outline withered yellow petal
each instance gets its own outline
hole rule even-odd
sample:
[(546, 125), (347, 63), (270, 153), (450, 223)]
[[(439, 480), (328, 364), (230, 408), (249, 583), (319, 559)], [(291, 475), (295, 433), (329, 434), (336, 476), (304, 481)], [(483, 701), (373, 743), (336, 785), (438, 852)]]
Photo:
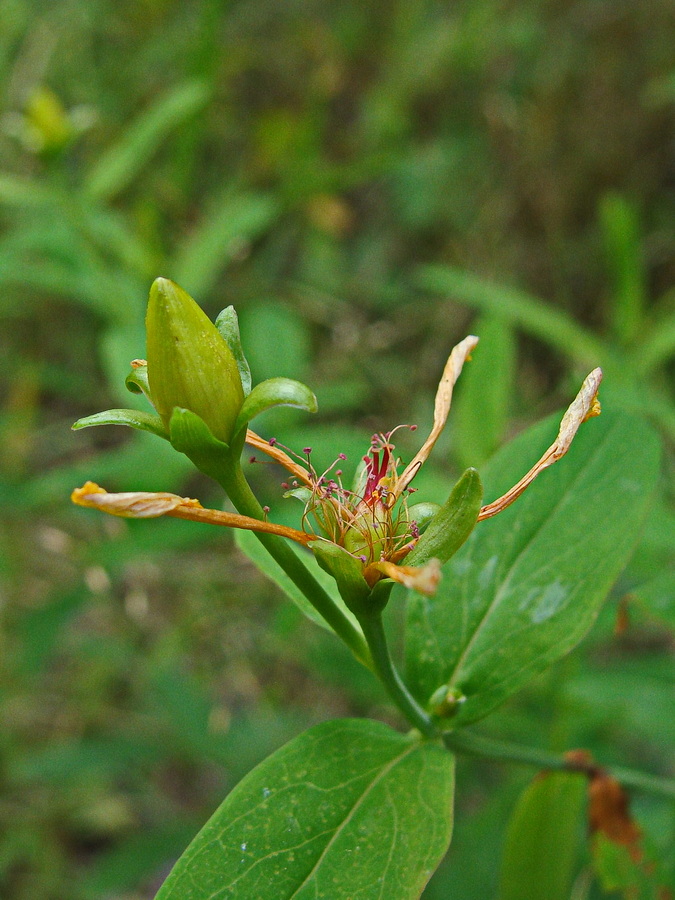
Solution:
[(478, 517), (479, 521), (493, 516), (504, 510), (519, 497), (541, 472), (564, 456), (567, 452), (580, 426), (590, 418), (599, 415), (601, 410), (597, 395), (603, 374), (601, 368), (596, 368), (585, 379), (578, 394), (563, 416), (556, 439), (532, 468), (506, 493), (494, 501), (482, 507)]

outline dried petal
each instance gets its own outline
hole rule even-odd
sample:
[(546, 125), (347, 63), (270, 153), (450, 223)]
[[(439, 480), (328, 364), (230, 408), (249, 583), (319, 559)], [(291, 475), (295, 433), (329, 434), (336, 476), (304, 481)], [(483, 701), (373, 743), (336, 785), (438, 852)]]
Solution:
[(304, 482), (307, 486), (312, 487), (313, 483), (309, 471), (290, 457), (279, 447), (273, 444), (258, 435), (250, 429), (247, 429), (246, 436), (246, 443), (269, 456), (285, 468), (300, 480)]
[(73, 491), (71, 498), (74, 503), (86, 507), (95, 508), (113, 515), (129, 518), (147, 518), (160, 517), (168, 514), (180, 507), (202, 508), (199, 501), (164, 492), (135, 492), (109, 493), (93, 482), (87, 482), (84, 486)]
[(446, 423), (450, 408), (454, 386), (461, 373), (464, 364), (480, 339), (470, 334), (454, 347), (449, 357), (440, 381), (435, 400), (434, 411), (434, 423), (430, 434), (416, 455), (403, 472), (397, 484), (397, 491), (399, 495), (406, 489), (428, 457)]
[(436, 592), (441, 576), (441, 565), (439, 560), (431, 559), (423, 567), (400, 566), (388, 561), (382, 561), (370, 564), (364, 572), (364, 577), (368, 580), (369, 571), (374, 570), (399, 583), (406, 587), (417, 591), (427, 596), (432, 596)]
[(113, 515), (128, 518), (151, 518), (166, 515), (184, 519), (263, 533), (274, 534), (294, 540), (301, 544), (305, 545), (315, 538), (295, 529), (225, 511), (203, 508), (199, 501), (169, 493), (157, 492), (141, 492), (109, 493), (93, 482), (87, 482), (84, 486), (73, 491), (71, 498), (74, 503), (86, 507), (95, 508)]
[(558, 434), (555, 441), (546, 451), (537, 463), (505, 494), (491, 503), (483, 506), (478, 517), (479, 521), (493, 516), (502, 511), (517, 499), (542, 471), (560, 459), (567, 452), (580, 425), (592, 417), (599, 415), (601, 410), (597, 395), (603, 374), (601, 368), (596, 368), (585, 379), (578, 394), (562, 418)]

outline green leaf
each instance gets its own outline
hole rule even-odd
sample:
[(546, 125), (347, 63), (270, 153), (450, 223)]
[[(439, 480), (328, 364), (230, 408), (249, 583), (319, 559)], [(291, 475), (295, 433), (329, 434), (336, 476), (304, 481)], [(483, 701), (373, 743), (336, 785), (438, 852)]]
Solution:
[(231, 793), (181, 857), (155, 900), (207, 900), (231, 898), (316, 900), (319, 896), (336, 900), (416, 900), (447, 849), (451, 835), (454, 782), (454, 758), (436, 744), (422, 743), (397, 733), (381, 723), (364, 720), (338, 720), (320, 724), (291, 741), (249, 773)]
[(99, 161), (87, 179), (86, 190), (89, 197), (97, 201), (108, 201), (125, 189), (162, 145), (170, 132), (183, 123), (207, 102), (208, 92), (204, 84), (198, 81), (188, 81), (171, 90), (161, 97), (151, 109), (143, 112), (130, 126), (119, 141), (110, 148)]
[(641, 328), (645, 304), (645, 273), (641, 255), (639, 222), (636, 209), (624, 197), (611, 193), (604, 196), (600, 205), (600, 219), (602, 227), (607, 263), (612, 281), (611, 326), (616, 337), (622, 344), (628, 344), (638, 337)]
[(675, 629), (675, 572), (671, 569), (662, 572), (654, 578), (634, 588), (630, 593), (631, 599), (635, 600), (651, 614), (672, 629)]
[[(656, 434), (641, 419), (606, 414), (583, 425), (567, 456), (544, 473), (513, 505), (496, 517), (480, 524), (445, 569), (436, 597), (411, 596), (409, 607), (408, 634), (408, 671), (416, 694), (423, 703), (442, 683), (457, 688), (466, 698), (454, 721), (459, 725), (480, 719), (539, 672), (573, 648), (590, 628), (606, 595), (629, 558), (647, 512), (658, 474), (660, 450)], [(550, 420), (526, 432), (500, 452), (485, 471), (486, 495), (491, 499), (506, 492), (551, 443), (558, 423)]]
[(112, 409), (81, 418), (72, 425), (73, 430), (102, 425), (124, 425), (137, 429), (150, 432), (163, 438), (168, 439), (166, 430), (160, 417), (152, 413), (130, 409)]
[(462, 476), (453, 489), (447, 501), (435, 515), (412, 551), (405, 559), (405, 565), (423, 565), (432, 558), (438, 558), (442, 564), (448, 561), (467, 539), (476, 524), (483, 496), (483, 489), (480, 477), (475, 469), (470, 468)]
[(371, 589), (363, 577), (363, 564), (343, 548), (327, 541), (316, 540), (310, 546), (320, 566), (334, 578), (341, 596), (348, 608), (358, 615), (368, 609), (368, 600), (371, 593)]
[[(257, 568), (283, 591), (309, 619), (327, 630), (332, 631), (324, 618), (316, 610), (300, 590), (263, 547), (252, 531), (235, 530), (235, 542), (239, 548)], [(323, 570), (319, 566), (314, 555), (294, 546), (289, 541), (288, 546), (302, 559), (303, 563), (355, 628), (361, 630), (354, 615), (348, 610), (339, 594), (335, 580)]]
[(565, 356), (589, 366), (596, 365), (598, 360), (607, 358), (607, 349), (604, 344), (563, 312), (520, 290), (503, 286), (455, 268), (437, 265), (421, 267), (418, 271), (417, 281), (423, 289), (449, 296), (454, 300), (487, 313), (499, 315), (504, 320), (560, 350)]
[(299, 311), (274, 299), (256, 303), (241, 311), (241, 326), (242, 340), (247, 349), (247, 355), (255, 380), (260, 381), (280, 375), (301, 380), (309, 370), (312, 357), (310, 328), (308, 320)]
[(264, 194), (249, 194), (235, 193), (230, 187), (192, 231), (188, 242), (179, 254), (171, 273), (175, 281), (184, 286), (193, 296), (204, 296), (214, 289), (224, 267), (239, 255), (246, 244), (265, 232), (277, 217), (280, 207), (271, 196)]
[(237, 364), (245, 398), (251, 392), (251, 375), (250, 368), (242, 347), (237, 313), (232, 305), (221, 311), (215, 322), (216, 327), (228, 346)]
[(0, 204), (22, 208), (29, 207), (50, 206), (63, 200), (59, 193), (47, 185), (36, 180), (19, 177), (7, 172), (0, 172)]
[(675, 354), (675, 315), (669, 314), (659, 317), (653, 316), (651, 322), (646, 325), (643, 339), (635, 345), (630, 359), (631, 365), (635, 367), (638, 374), (643, 377), (648, 377), (654, 369), (667, 363)]
[(506, 835), (501, 871), (498, 900), (569, 900), (581, 838), (588, 779), (583, 775), (557, 772), (538, 776), (526, 789), (519, 799), (511, 818)]
[(473, 332), (479, 336), (480, 342), (472, 353), (471, 365), (465, 367), (458, 388), (456, 399), (453, 404), (453, 415), (455, 422), (455, 445), (458, 458), (464, 466), (479, 466), (486, 462), (502, 442), (508, 414), (509, 401), (513, 393), (515, 362), (515, 338), (512, 329), (504, 318), (498, 314), (489, 314), (480, 318), (473, 327)]
[(631, 852), (634, 848), (612, 840), (601, 831), (592, 836), (591, 845), (593, 866), (603, 890), (607, 893), (620, 892), (620, 896), (628, 900), (666, 900), (672, 895), (662, 880), (660, 861), (644, 857), (641, 848), (639, 859), (634, 858)]
[(132, 369), (125, 379), (125, 386), (131, 393), (144, 395), (150, 399), (150, 391), (147, 373), (147, 365), (143, 365)]
[(415, 522), (421, 533), (425, 531), (437, 513), (441, 510), (441, 506), (436, 503), (425, 501), (421, 502), (408, 507), (409, 522)]
[(313, 413), (317, 411), (317, 403), (315, 395), (306, 385), (292, 379), (281, 377), (275, 377), (262, 382), (255, 386), (245, 400), (240, 410), (235, 423), (233, 434), (237, 434), (246, 424), (262, 412), (278, 406), (289, 406)]

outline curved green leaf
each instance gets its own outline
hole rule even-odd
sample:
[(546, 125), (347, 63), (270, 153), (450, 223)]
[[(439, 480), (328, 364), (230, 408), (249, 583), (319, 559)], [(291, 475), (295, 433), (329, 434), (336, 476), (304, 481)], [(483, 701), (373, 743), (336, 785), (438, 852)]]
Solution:
[(644, 315), (646, 307), (646, 285), (647, 281), (641, 246), (642, 236), (638, 210), (627, 198), (613, 191), (602, 196), (599, 209), (599, 217), (604, 239), (606, 264), (612, 285), (612, 295), (609, 307), (612, 330), (615, 336), (622, 345), (630, 345), (639, 339), (644, 329)]
[[(534, 676), (572, 649), (590, 628), (607, 593), (628, 560), (649, 507), (658, 475), (660, 451), (657, 435), (640, 419), (604, 414), (584, 425), (566, 457), (542, 474), (514, 504), (498, 516), (481, 523), (444, 570), (444, 576), (436, 596), (429, 598), (414, 595), (410, 598), (407, 642), (409, 675), (416, 694), (422, 703), (443, 683), (458, 689), (466, 698), (454, 721), (459, 725), (481, 718)], [(497, 455), (486, 471), (486, 495), (491, 499), (504, 493), (550, 443), (558, 425), (551, 419), (524, 434)]]
[(147, 365), (143, 365), (132, 369), (125, 379), (125, 386), (132, 394), (142, 394), (150, 399), (150, 391), (147, 370)]
[(514, 394), (516, 346), (514, 330), (502, 316), (497, 313), (483, 315), (471, 328), (481, 338), (478, 345), (471, 353), (471, 364), (463, 370), (456, 397), (453, 401), (454, 437), (456, 453), (461, 463), (466, 466), (482, 466), (503, 442), (510, 401)]
[(397, 733), (381, 723), (365, 720), (338, 720), (320, 724), (291, 741), (249, 773), (232, 792), (184, 853), (158, 894), (156, 900), (224, 900), (230, 898), (315, 900), (321, 896), (333, 900), (416, 900), (447, 849), (451, 837), (454, 784), (454, 758), (436, 744), (420, 742)]
[(201, 219), (195, 223), (185, 244), (178, 249), (172, 269), (174, 280), (185, 287), (194, 296), (208, 295), (216, 288), (223, 272), (249, 244), (270, 228), (282, 207), (272, 195), (262, 193), (233, 190), (230, 183), (221, 194), (215, 197)]
[(246, 398), (240, 410), (236, 420), (233, 433), (237, 434), (244, 426), (256, 416), (269, 409), (278, 406), (290, 406), (312, 413), (316, 412), (318, 407), (315, 395), (307, 386), (295, 380), (283, 377), (269, 379), (260, 383), (254, 387)]
[(526, 789), (519, 799), (508, 826), (502, 863), (498, 900), (569, 900), (584, 826), (584, 814), (587, 789), (586, 775), (556, 772), (538, 776)]
[(111, 409), (81, 418), (72, 425), (73, 430), (102, 425), (124, 425), (137, 429), (150, 432), (168, 440), (168, 435), (160, 417), (152, 413), (130, 409)]
[(237, 313), (232, 305), (221, 311), (215, 322), (216, 327), (228, 346), (236, 362), (239, 372), (245, 398), (251, 392), (251, 371), (242, 346)]
[(415, 547), (405, 559), (405, 565), (423, 565), (432, 558), (439, 559), (442, 564), (448, 561), (467, 539), (476, 524), (483, 496), (483, 489), (480, 477), (475, 469), (470, 468), (463, 474), (454, 487), (447, 501), (434, 516)]
[(186, 81), (162, 96), (151, 109), (144, 111), (129, 127), (118, 142), (112, 146), (99, 160), (86, 180), (86, 193), (92, 199), (98, 201), (109, 200), (124, 189), (142, 169), (162, 144), (167, 135), (204, 105), (208, 98), (208, 88), (201, 81)]
[(590, 332), (577, 323), (561, 310), (545, 303), (521, 290), (498, 284), (460, 269), (441, 265), (424, 265), (418, 269), (416, 280), (422, 289), (451, 296), (454, 300), (486, 313), (496, 314), (511, 325), (518, 327), (558, 349), (565, 355), (586, 365), (596, 365), (598, 360), (606, 360), (609, 354), (606, 346)]

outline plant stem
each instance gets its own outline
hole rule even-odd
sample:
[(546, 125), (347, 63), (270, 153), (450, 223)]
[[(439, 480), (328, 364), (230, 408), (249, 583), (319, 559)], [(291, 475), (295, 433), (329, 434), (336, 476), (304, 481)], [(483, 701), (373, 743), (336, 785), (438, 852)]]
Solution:
[[(577, 772), (591, 776), (601, 768), (595, 762), (572, 759), (552, 752), (488, 738), (462, 730), (444, 733), (443, 738), (445, 746), (450, 750), (472, 756), (512, 762), (533, 766), (542, 769), (573, 772)], [(620, 767), (612, 767), (606, 771), (623, 785), (670, 798), (675, 800), (675, 781)]]
[(384, 629), (381, 612), (366, 613), (359, 618), (374, 664), (375, 670), (392, 699), (411, 724), (427, 737), (437, 737), (439, 733), (435, 724), (431, 718), (417, 702), (411, 694), (397, 672), (390, 654)]
[[(298, 557), (292, 548), (287, 545), (285, 540), (274, 535), (255, 532), (256, 536), (272, 557), (307, 598), (317, 611), (367, 668), (374, 669), (369, 650), (363, 636), (353, 625)], [(230, 498), (236, 509), (243, 515), (260, 520), (264, 519), (264, 511), (252, 491), (243, 473), (241, 466), (237, 464), (226, 468), (218, 480)]]

